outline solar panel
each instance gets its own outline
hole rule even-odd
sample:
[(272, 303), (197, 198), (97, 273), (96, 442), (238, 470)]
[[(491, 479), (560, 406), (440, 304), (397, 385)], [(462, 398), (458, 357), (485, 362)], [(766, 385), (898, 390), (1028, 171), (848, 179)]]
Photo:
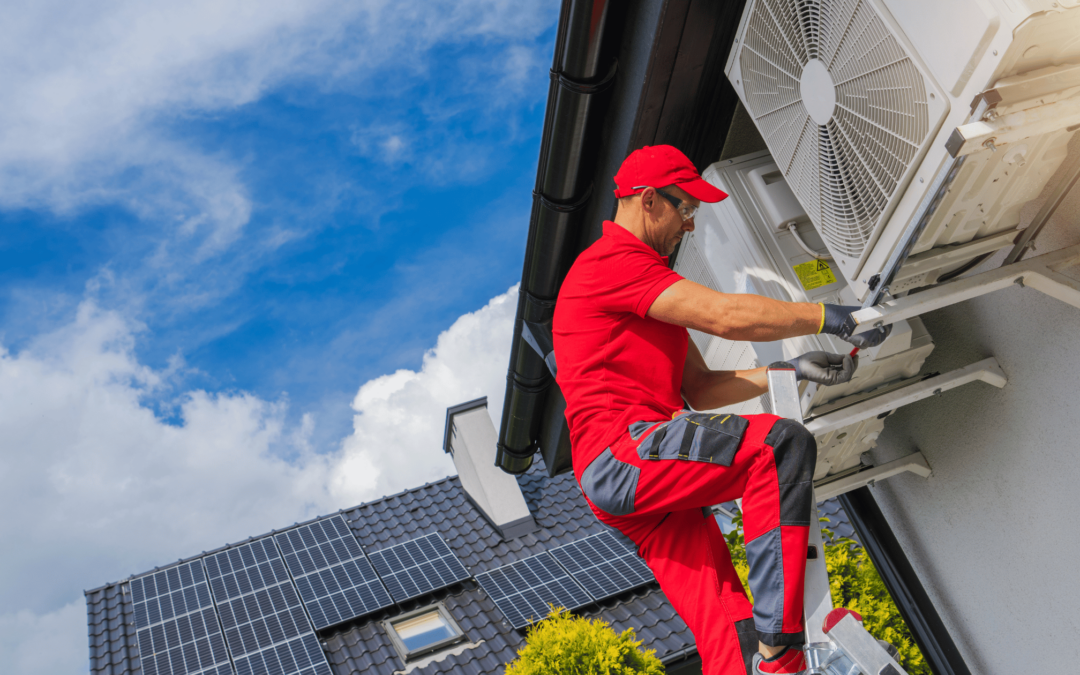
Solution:
[(542, 553), (476, 576), (479, 583), (515, 628), (525, 627), (533, 620), (543, 619), (550, 611), (549, 604), (574, 609), (590, 603), (593, 599), (546, 553)]
[(331, 671), (295, 588), (272, 538), (268, 537), (205, 557), (205, 563), (211, 590), (216, 601), (229, 651), (232, 656), (238, 675), (260, 675), (272, 673), (282, 675), (330, 675)]
[(399, 602), (415, 597), (469, 578), (471, 576), (457, 557), (438, 534), (433, 533), (369, 554), (374, 568), (394, 599)]
[(604, 532), (550, 550), (550, 554), (585, 588), (594, 599), (599, 600), (653, 581), (654, 577), (645, 563), (637, 554), (632, 544), (610, 532)]
[(317, 630), (393, 605), (393, 601), (369, 562), (344, 518), (338, 515), (274, 535), (314, 625)]
[(130, 583), (142, 671), (146, 675), (193, 675), (199, 673), (218, 675), (232, 675), (232, 669), (201, 561), (186, 563), (134, 579)]

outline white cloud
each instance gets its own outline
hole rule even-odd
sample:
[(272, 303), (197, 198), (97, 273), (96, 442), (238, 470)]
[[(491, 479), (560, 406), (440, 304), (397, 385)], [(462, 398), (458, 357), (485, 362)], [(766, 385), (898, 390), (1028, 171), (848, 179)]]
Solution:
[(171, 372), (148, 369), (134, 355), (141, 328), (85, 302), (69, 326), (40, 338), (19, 354), (0, 351), (0, 507), (9, 516), (0, 521), (0, 573), (9, 581), (0, 588), (0, 664), (26, 674), (84, 671), (87, 658), (85, 608), (78, 591), (293, 522), (422, 484), (453, 472), (452, 464), (440, 448), (446, 406), (487, 394), (495, 420), (500, 412), (517, 293), (512, 289), (478, 311), (458, 318), (425, 356), (420, 371), (399, 371), (364, 384), (355, 398), (355, 431), (334, 452), (317, 454), (308, 443), (315, 421), (307, 414), (295, 429), (284, 424), (287, 401), (268, 402), (241, 392), (223, 394), (189, 391), (176, 401), (179, 423), (169, 424), (156, 417), (146, 405), (167, 390)]
[(41, 339), (21, 354), (0, 353), (0, 435), (6, 446), (0, 472), (0, 500), (5, 512), (21, 514), (0, 524), (3, 540), (21, 542), (4, 550), (5, 578), (53, 580), (45, 585), (5, 584), (0, 592), (0, 607), (18, 607), (36, 611), (55, 607), (72, 589), (56, 579), (89, 586), (126, 573), (241, 538), (329, 507), (332, 498), (325, 486), (330, 462), (292, 441), (289, 451), (300, 454), (291, 464), (280, 458), (281, 446), (291, 441), (282, 425), (286, 402), (267, 402), (243, 393), (213, 395), (198, 391), (186, 393), (178, 403), (181, 425), (163, 424), (145, 404), (163, 384), (163, 374), (140, 365), (134, 355), (136, 329), (116, 315), (84, 303), (72, 325)]
[(402, 122), (398, 121), (392, 124), (377, 122), (365, 126), (357, 125), (353, 127), (350, 140), (362, 156), (369, 157), (389, 165), (396, 165), (413, 161), (414, 157), (412, 144), (408, 138), (409, 128)]
[(344, 455), (338, 472), (334, 477), (334, 491), (340, 494), (385, 494), (433, 480), (454, 472), (452, 462), (442, 448), (446, 407), (482, 396), (488, 396), (488, 411), (496, 425), (500, 421), (517, 297), (516, 286), (477, 312), (462, 316), (446, 331), (439, 336), (436, 346), (425, 354), (421, 371), (402, 370), (369, 381), (361, 387), (354, 400), (354, 433), (343, 442)]
[[(249, 232), (249, 220), (261, 208), (280, 216), (276, 195), (256, 191), (248, 176), (264, 158), (217, 146), (205, 123), (227, 119), (274, 93), (303, 98), (310, 91), (342, 93), (354, 99), (393, 99), (421, 109), (419, 125), (443, 125), (444, 116), (489, 117), (505, 127), (514, 123), (488, 111), (496, 101), (522, 88), (514, 83), (533, 52), (546, 51), (534, 38), (550, 27), (559, 7), (554, 2), (507, 0), (209, 0), (190, 1), (91, 0), (74, 5), (56, 0), (16, 0), (5, 4), (0, 41), (0, 210), (29, 209), (74, 218), (92, 208), (120, 206), (138, 221), (107, 241), (107, 257), (119, 280), (96, 301), (134, 316), (144, 311), (184, 312), (214, 304), (235, 290), (249, 272), (266, 264), (279, 246), (303, 238), (326, 222), (317, 215), (334, 200), (321, 197), (289, 222), (266, 226), (272, 231)], [(468, 129), (444, 133), (400, 126), (374, 140), (379, 156), (428, 182), (470, 181), (490, 171), (489, 146), (468, 141)], [(462, 63), (451, 70), (466, 86), (447, 87), (455, 100), (413, 86), (479, 44), (492, 53), (487, 63)], [(392, 124), (401, 111), (390, 105), (375, 119), (355, 119), (357, 128)], [(351, 197), (366, 192), (360, 179), (347, 186)], [(394, 180), (403, 191), (410, 181)]]
[(70, 210), (86, 203), (121, 201), (139, 212), (149, 209), (208, 219), (206, 240), (224, 245), (247, 220), (246, 198), (229, 161), (185, 146), (168, 137), (167, 123), (193, 113), (229, 109), (254, 100), (269, 84), (295, 67), (311, 29), (310, 21), (327, 3), (249, 2), (142, 3), (131, 0), (105, 0), (72, 6), (68, 3), (35, 1), (7, 7), (9, 20), (0, 25), (0, 56), (6, 85), (0, 98), (0, 204)]
[[(206, 237), (211, 247), (227, 244), (246, 220), (248, 207), (242, 183), (234, 176), (236, 161), (183, 145), (174, 138), (171, 125), (188, 117), (229, 111), (254, 101), (283, 82), (302, 80), (326, 89), (344, 83), (353, 88), (388, 61), (423, 72), (425, 52), (439, 44), (530, 37), (547, 27), (553, 6), (507, 0), (433, 1), (347, 0), (197, 0), (183, 3), (100, 0), (73, 5), (59, 0), (26, 0), (5, 5), (5, 21), (0, 23), (0, 179), (0, 206), (69, 209), (91, 202), (120, 200), (138, 208), (192, 208), (210, 223)], [(136, 196), (155, 186), (166, 190), (153, 200)]]

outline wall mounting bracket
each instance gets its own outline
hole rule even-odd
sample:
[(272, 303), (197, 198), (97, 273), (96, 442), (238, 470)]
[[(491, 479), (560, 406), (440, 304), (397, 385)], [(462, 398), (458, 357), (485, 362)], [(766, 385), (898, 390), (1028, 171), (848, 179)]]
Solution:
[(900, 298), (888, 300), (879, 304), (856, 311), (852, 315), (858, 326), (857, 332), (911, 318), (1018, 284), (1026, 288), (1032, 288), (1080, 309), (1080, 282), (1060, 274), (1061, 269), (1080, 262), (1080, 244), (1072, 246), (959, 279)]
[(1001, 389), (1007, 382), (1007, 378), (994, 357), (989, 357), (959, 369), (924, 379), (918, 379), (913, 383), (814, 418), (805, 423), (806, 428), (817, 437), (883, 414), (904, 406), (971, 382), (981, 381)]
[(876, 482), (904, 472), (910, 472), (928, 479), (932, 472), (931, 468), (921, 452), (915, 452), (896, 460), (875, 466), (869, 466), (855, 473), (831, 480), (830, 477), (815, 482), (814, 493), (816, 501), (823, 501), (865, 486), (869, 486)]

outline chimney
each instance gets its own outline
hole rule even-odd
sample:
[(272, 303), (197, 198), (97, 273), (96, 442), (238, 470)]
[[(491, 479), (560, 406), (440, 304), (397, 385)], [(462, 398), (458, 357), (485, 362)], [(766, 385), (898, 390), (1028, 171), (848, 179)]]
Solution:
[(525, 502), (516, 478), (498, 468), (495, 463), (497, 439), (496, 431), (487, 410), (487, 399), (484, 397), (448, 408), (444, 436), (444, 450), (451, 454), (461, 482), (467, 496), (506, 541), (535, 530), (537, 526)]

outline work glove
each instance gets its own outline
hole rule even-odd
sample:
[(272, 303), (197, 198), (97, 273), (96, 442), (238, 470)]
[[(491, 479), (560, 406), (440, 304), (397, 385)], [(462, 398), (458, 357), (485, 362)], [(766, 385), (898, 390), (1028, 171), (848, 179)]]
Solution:
[(857, 366), (858, 357), (853, 357), (849, 355), (833, 354), (822, 351), (814, 351), (802, 355), (788, 361), (794, 366), (797, 381), (805, 380), (827, 386), (841, 384), (850, 381)]
[(856, 306), (844, 306), (832, 304), (819, 303), (823, 308), (823, 322), (819, 333), (833, 334), (860, 349), (867, 349), (881, 344), (893, 330), (891, 325), (852, 335), (857, 326), (851, 314), (863, 308)]

